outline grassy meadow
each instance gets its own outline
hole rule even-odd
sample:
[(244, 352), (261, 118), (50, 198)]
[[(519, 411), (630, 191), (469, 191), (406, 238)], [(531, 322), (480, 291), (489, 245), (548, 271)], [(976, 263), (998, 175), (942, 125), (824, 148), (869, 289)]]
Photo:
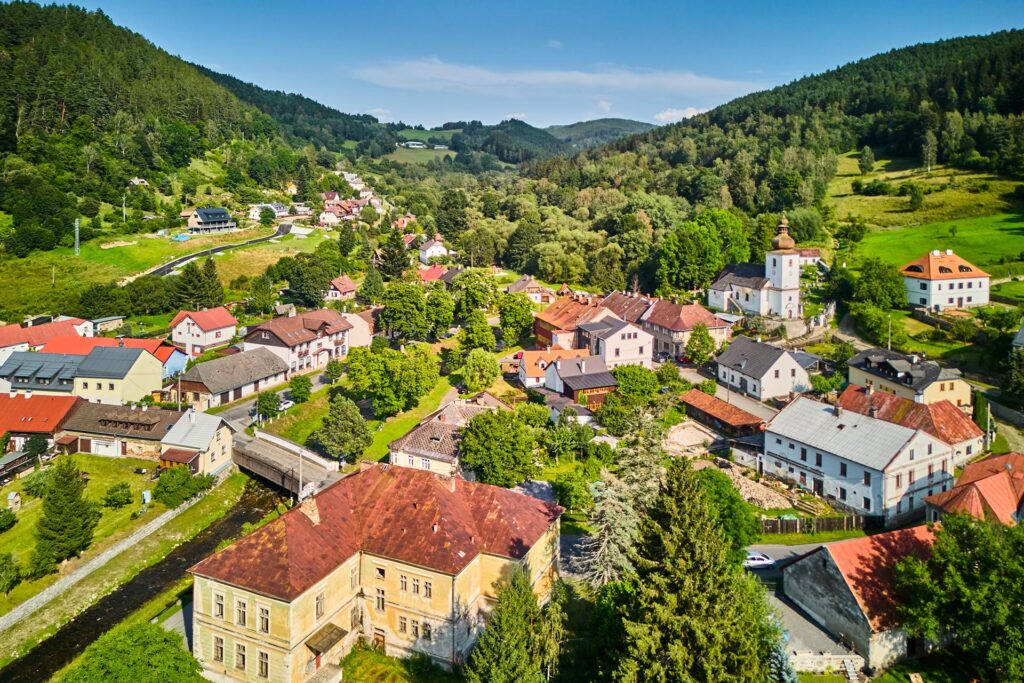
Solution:
[(401, 147), (384, 157), (384, 158), (403, 163), (424, 163), (436, 159), (441, 159), (446, 155), (451, 155), (454, 159), (455, 153), (449, 149), (442, 150), (428, 149), (412, 149)]
[(450, 142), (452, 136), (461, 130), (443, 130), (439, 131), (421, 130), (406, 128), (397, 133), (403, 139), (409, 141), (420, 141), (426, 143), (429, 138), (441, 138)]

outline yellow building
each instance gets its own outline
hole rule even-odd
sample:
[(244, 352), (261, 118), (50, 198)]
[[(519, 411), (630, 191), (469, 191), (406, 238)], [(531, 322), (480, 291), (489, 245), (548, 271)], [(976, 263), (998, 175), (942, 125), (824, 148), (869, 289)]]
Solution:
[(115, 347), (95, 347), (78, 366), (74, 379), (73, 394), (92, 402), (120, 405), (139, 401), (161, 390), (163, 368), (161, 362), (146, 350), (139, 348)]
[(963, 379), (959, 370), (940, 366), (937, 362), (924, 359), (918, 355), (910, 355), (890, 350), (877, 348), (859, 352), (848, 361), (849, 384), (868, 387), (927, 405), (946, 399), (964, 411), (970, 410), (972, 402), (972, 392), (969, 384)]
[(545, 602), (558, 569), (560, 507), (505, 489), (410, 468), (364, 463), (360, 471), (334, 484), (286, 514), (194, 566), (193, 653), (203, 665), (205, 678), (223, 681), (340, 681), (339, 661), (359, 638), (396, 657), (421, 652), (446, 667), (464, 660), (496, 600), (497, 588), (518, 565), (526, 568), (539, 599)]

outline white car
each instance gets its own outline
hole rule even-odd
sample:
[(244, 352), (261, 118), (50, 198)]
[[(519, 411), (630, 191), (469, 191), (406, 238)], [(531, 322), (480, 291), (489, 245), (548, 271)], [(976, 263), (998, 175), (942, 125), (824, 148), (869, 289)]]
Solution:
[(294, 401), (282, 399), (278, 405), (278, 411), (283, 412), (289, 409), (295, 405)]
[(751, 569), (762, 569), (774, 567), (776, 562), (773, 558), (763, 553), (752, 551), (747, 551), (746, 558), (743, 563), (744, 568)]

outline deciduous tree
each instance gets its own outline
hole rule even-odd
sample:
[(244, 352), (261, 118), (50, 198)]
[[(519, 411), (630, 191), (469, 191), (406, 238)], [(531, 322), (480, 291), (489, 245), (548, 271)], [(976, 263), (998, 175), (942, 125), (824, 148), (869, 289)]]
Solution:
[[(201, 665), (182, 645), (180, 636), (155, 624), (141, 623), (108, 631), (85, 650), (77, 664), (67, 671), (62, 679), (70, 683), (137, 683), (141, 680), (161, 681), (161, 683), (202, 683)], [(140, 663), (144, 663), (144, 675), (140, 675)]]
[(478, 481), (508, 488), (522, 482), (534, 473), (533, 454), (535, 443), (532, 431), (516, 412), (499, 410), (481, 413), (473, 417), (466, 426), (460, 445), (460, 459), (464, 465), (476, 473)]
[(356, 404), (350, 399), (339, 393), (331, 398), (329, 412), (324, 418), (322, 426), (313, 435), (313, 439), (328, 455), (338, 458), (356, 459), (372, 442), (372, 435)]
[(289, 382), (289, 395), (292, 401), (298, 404), (308, 401), (312, 392), (312, 381), (308, 375), (294, 375)]
[(454, 321), (455, 303), (452, 297), (442, 285), (435, 284), (427, 294), (425, 312), (427, 323), (430, 333), (435, 339), (439, 339), (447, 333)]
[(861, 174), (865, 175), (873, 172), (875, 164), (875, 157), (871, 148), (865, 145), (861, 151), (858, 160), (859, 169)]
[(688, 340), (685, 347), (686, 353), (691, 362), (699, 366), (704, 366), (713, 358), (716, 350), (716, 344), (705, 324), (701, 323), (694, 327)]
[(532, 303), (527, 295), (520, 293), (507, 293), (499, 296), (497, 302), (503, 343), (507, 346), (514, 346), (526, 331), (530, 328), (533, 322)]
[(404, 282), (393, 282), (388, 285), (382, 301), (385, 306), (379, 317), (381, 327), (390, 334), (406, 339), (422, 340), (426, 338), (428, 326), (426, 314), (427, 304), (423, 289), (419, 286)]
[(497, 361), (493, 355), (484, 349), (476, 348), (470, 351), (467, 356), (462, 368), (463, 381), (468, 391), (474, 393), (484, 390), (491, 386), (500, 374), (500, 369)]

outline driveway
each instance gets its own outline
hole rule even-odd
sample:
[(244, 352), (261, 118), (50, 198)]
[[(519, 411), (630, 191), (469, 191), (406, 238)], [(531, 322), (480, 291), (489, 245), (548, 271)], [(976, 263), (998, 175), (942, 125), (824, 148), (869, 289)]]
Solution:
[(790, 600), (784, 596), (780, 596), (774, 593), (769, 593), (769, 603), (779, 616), (787, 636), (786, 648), (788, 652), (802, 652), (825, 653), (837, 655), (847, 655), (850, 651), (842, 646), (827, 632), (823, 629)]
[[(778, 411), (754, 399), (731, 390), (717, 383), (716, 397), (728, 403), (766, 420), (774, 418)], [(698, 384), (709, 379), (692, 367), (679, 367), (681, 377), (694, 384)]]
[[(760, 544), (749, 546), (749, 550), (763, 553), (776, 560), (777, 564), (791, 558), (799, 556), (818, 548), (824, 544), (817, 543), (813, 544), (794, 545)], [(757, 570), (754, 575), (763, 581), (774, 582), (781, 580), (782, 573), (779, 568)]]
[[(253, 423), (253, 415), (256, 399), (255, 397), (233, 404), (218, 414), (241, 430), (243, 430)], [(308, 375), (312, 382), (312, 391), (315, 391), (331, 383), (325, 376), (322, 369)], [(286, 398), (290, 390), (286, 387), (276, 392), (279, 397)]]

